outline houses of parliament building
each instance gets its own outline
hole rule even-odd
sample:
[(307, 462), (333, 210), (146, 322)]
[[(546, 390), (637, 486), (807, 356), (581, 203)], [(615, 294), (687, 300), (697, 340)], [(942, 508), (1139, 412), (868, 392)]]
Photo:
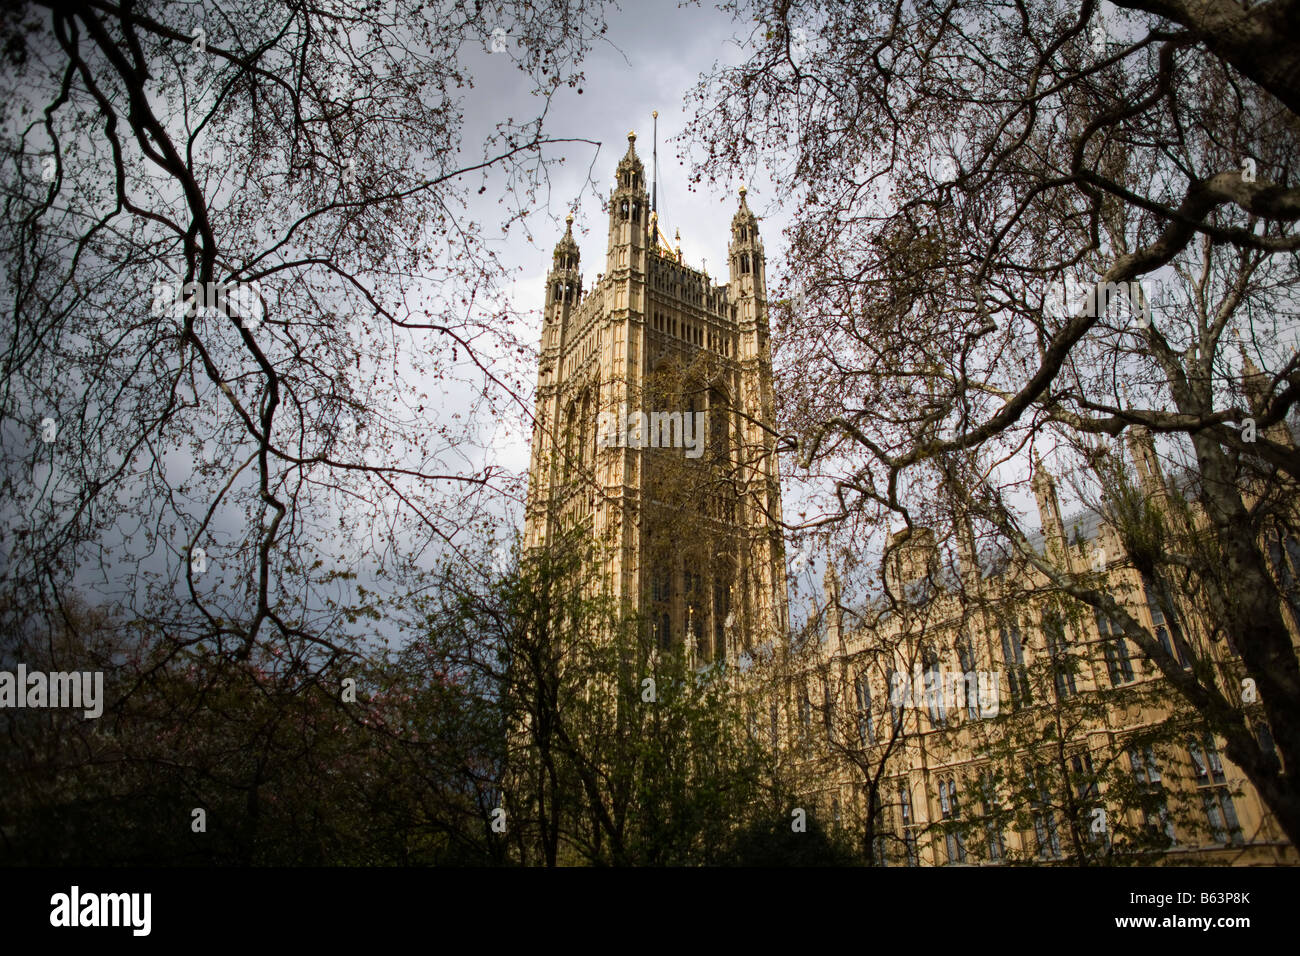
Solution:
[[(731, 223), (724, 283), (689, 265), (661, 229), (651, 185), (631, 134), (608, 200), (608, 237), (603, 269), (586, 288), (570, 216), (547, 277), (524, 534), (525, 548), (539, 549), (575, 530), (601, 543), (603, 587), (647, 628), (657, 648), (684, 653), (695, 668), (724, 661), (750, 714), (750, 730), (772, 747), (809, 816), (881, 865), (976, 865), (1132, 861), (1163, 864), (1295, 864), (1297, 854), (1247, 779), (1164, 677), (1104, 615), (1065, 597), (1033, 565), (994, 557), (963, 527), (896, 534), (886, 573), (899, 602), (848, 608), (834, 567), (826, 567), (822, 597), (805, 627), (790, 627), (763, 245), (743, 187)], [(1031, 479), (1043, 531), (1030, 545), (1070, 571), (1089, 571), (1185, 667), (1206, 660), (1223, 695), (1241, 706), (1264, 747), (1270, 739), (1230, 641), (1212, 641), (1192, 601), (1135, 569), (1114, 529), (1095, 512), (1063, 517), (1052, 475), (1036, 460)], [(1176, 476), (1163, 475), (1151, 434), (1130, 427), (1124, 445), (1143, 493), (1153, 499), (1179, 494)], [(1280, 586), (1300, 616), (1300, 543), (1286, 536), (1274, 550)]]

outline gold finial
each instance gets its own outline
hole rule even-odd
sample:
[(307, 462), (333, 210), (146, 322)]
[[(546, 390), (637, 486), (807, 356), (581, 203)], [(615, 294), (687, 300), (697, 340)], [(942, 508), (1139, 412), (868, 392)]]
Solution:
[(636, 139), (636, 135), (635, 131), (629, 131), (628, 136), (628, 140), (630, 145), (634, 144)]
[(574, 220), (574, 216), (572, 212), (569, 212), (566, 216), (565, 220), (567, 225), (571, 226)]
[(658, 110), (654, 110), (653, 112), (652, 110), (652, 117), (656, 119), (657, 119), (658, 114)]
[(739, 187), (739, 195), (742, 200), (744, 199), (747, 193), (747, 189), (744, 183), (742, 182)]

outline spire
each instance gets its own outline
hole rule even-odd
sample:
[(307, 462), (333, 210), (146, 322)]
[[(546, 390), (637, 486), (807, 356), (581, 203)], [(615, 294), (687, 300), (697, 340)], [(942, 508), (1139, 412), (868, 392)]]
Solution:
[(658, 111), (652, 111), (653, 125), (652, 156), (652, 198), (651, 205), (652, 213), (657, 215), (657, 177), (658, 173), (657, 158), (657, 123)]
[(572, 234), (573, 212), (566, 215), (566, 231), (554, 248), (552, 268), (547, 278), (546, 319), (560, 319), (571, 306), (575, 306), (582, 296), (582, 281), (580, 269), (580, 251)]
[(694, 669), (696, 660), (697, 642), (694, 626), (694, 606), (688, 606), (688, 621), (685, 639), (685, 648), (688, 668)]
[(1031, 483), (1036, 498), (1045, 545), (1048, 552), (1055, 551), (1054, 557), (1058, 560), (1069, 558), (1065, 546), (1065, 530), (1060, 510), (1054, 478), (1043, 464), (1036, 450), (1033, 454), (1034, 467)]
[(607, 249), (607, 273), (612, 274), (621, 268), (644, 269), (643, 252), (649, 238), (649, 196), (646, 188), (644, 167), (635, 150), (636, 132), (628, 131), (628, 151), (617, 165), (615, 183), (609, 199), (609, 241)]
[(638, 188), (644, 178), (644, 167), (635, 150), (636, 131), (628, 131), (628, 150), (619, 163), (617, 169), (617, 185)]
[(571, 211), (566, 217), (566, 232), (556, 245), (553, 255), (554, 269), (577, 269), (580, 257), (580, 251), (572, 234), (573, 215)]
[(823, 579), (824, 594), (828, 607), (836, 606), (840, 603), (841, 589), (839, 577), (833, 563), (828, 560)]
[(739, 203), (732, 222), (732, 234), (729, 253), (731, 282), (738, 298), (755, 295), (764, 296), (765, 284), (763, 277), (764, 252), (758, 235), (757, 218), (749, 208), (746, 200), (747, 190), (743, 183), (739, 186)]
[(749, 208), (747, 202), (747, 188), (742, 182), (738, 188), (739, 202), (737, 211), (733, 217), (733, 234), (737, 234), (737, 229), (742, 226), (749, 226), (752, 230), (747, 234), (757, 239), (756, 228), (757, 218)]
[(1247, 351), (1239, 329), (1234, 326), (1233, 333), (1242, 359), (1243, 379), (1243, 388), (1247, 396), (1256, 410), (1262, 409), (1266, 401), (1271, 384), (1271, 378), (1259, 368), (1253, 361)]
[(1139, 482), (1145, 494), (1153, 498), (1166, 493), (1163, 474), (1156, 451), (1153, 434), (1145, 425), (1133, 424), (1126, 429), (1125, 437), (1130, 456), (1138, 473)]

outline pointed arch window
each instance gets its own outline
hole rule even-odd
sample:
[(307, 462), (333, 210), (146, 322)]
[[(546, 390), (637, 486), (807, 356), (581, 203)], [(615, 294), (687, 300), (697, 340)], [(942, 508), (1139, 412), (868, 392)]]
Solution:
[(671, 625), (669, 612), (661, 611), (657, 624), (657, 641), (658, 645), (661, 649), (666, 650), (671, 646)]
[(966, 856), (963, 835), (957, 823), (960, 814), (956, 784), (954, 778), (940, 779), (939, 788), (941, 814), (945, 824), (945, 841), (949, 864), (965, 864)]
[(1061, 850), (1055, 811), (1045, 768), (1026, 763), (1025, 770), (1031, 793), (1031, 804), (1037, 856), (1041, 859), (1061, 857)]
[(900, 815), (901, 819), (906, 860), (906, 866), (915, 867), (919, 866), (918, 841), (915, 822), (913, 818), (910, 789), (908, 783), (905, 779), (899, 779), (898, 784)]
[(956, 647), (965, 685), (966, 711), (968, 719), (977, 719), (979, 715), (978, 673), (975, 665), (976, 659), (973, 645), (969, 634), (963, 634), (958, 637)]
[(980, 785), (985, 821), (986, 854), (989, 861), (1001, 861), (1004, 855), (1003, 830), (1000, 822), (1001, 810), (999, 804), (995, 779), (992, 771), (985, 771), (980, 778)]
[(1230, 790), (1226, 783), (1226, 776), (1213, 737), (1207, 734), (1198, 739), (1194, 737), (1188, 739), (1188, 750), (1192, 759), (1195, 783), (1201, 798), (1213, 842), (1219, 844), (1239, 844), (1243, 842), (1243, 837)]
[(1022, 635), (1017, 622), (1010, 620), (1000, 627), (1000, 637), (1002, 645), (1004, 661), (1007, 667), (1013, 705), (1020, 708), (1033, 702), (1024, 657)]
[(564, 447), (564, 460), (562, 464), (562, 470), (563, 479), (567, 481), (572, 477), (574, 469), (576, 433), (578, 427), (576, 402), (569, 406), (565, 424)]
[(731, 583), (734, 579), (734, 569), (729, 559), (724, 559), (715, 571), (713, 603), (715, 660), (725, 660), (727, 629), (735, 627), (735, 618), (731, 604)]
[(856, 694), (858, 710), (857, 721), (859, 744), (864, 747), (875, 743), (875, 736), (871, 710), (871, 698), (870, 679), (867, 671), (863, 670), (858, 676), (856, 683)]
[(581, 431), (580, 462), (585, 467), (589, 466), (595, 461), (596, 439), (591, 394), (587, 393), (583, 399), (580, 423)]
[(726, 396), (720, 389), (713, 388), (709, 390), (708, 445), (712, 456), (717, 464), (726, 464), (730, 459), (729, 403)]
[(1126, 640), (1119, 627), (1113, 624), (1108, 616), (1100, 609), (1095, 609), (1095, 616), (1099, 633), (1103, 641), (1103, 651), (1111, 684), (1116, 687), (1131, 683), (1136, 680)]
[(1075, 696), (1077, 690), (1073, 672), (1073, 665), (1069, 654), (1065, 629), (1059, 614), (1049, 611), (1043, 618), (1043, 629), (1051, 661), (1056, 696), (1058, 701)]

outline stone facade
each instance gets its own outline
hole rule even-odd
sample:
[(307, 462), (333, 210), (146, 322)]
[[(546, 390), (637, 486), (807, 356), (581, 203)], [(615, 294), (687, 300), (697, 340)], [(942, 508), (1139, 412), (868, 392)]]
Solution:
[(742, 187), (728, 246), (729, 282), (720, 285), (669, 247), (652, 208), (644, 169), (632, 133), (608, 200), (608, 237), (604, 270), (586, 290), (571, 222), (556, 248), (547, 282), (525, 528), (526, 547), (541, 547), (562, 529), (586, 526), (603, 546), (605, 584), (627, 612), (640, 614), (662, 649), (686, 644), (698, 661), (735, 660), (749, 645), (774, 640), (788, 629), (779, 478), (776, 450), (763, 247)]

